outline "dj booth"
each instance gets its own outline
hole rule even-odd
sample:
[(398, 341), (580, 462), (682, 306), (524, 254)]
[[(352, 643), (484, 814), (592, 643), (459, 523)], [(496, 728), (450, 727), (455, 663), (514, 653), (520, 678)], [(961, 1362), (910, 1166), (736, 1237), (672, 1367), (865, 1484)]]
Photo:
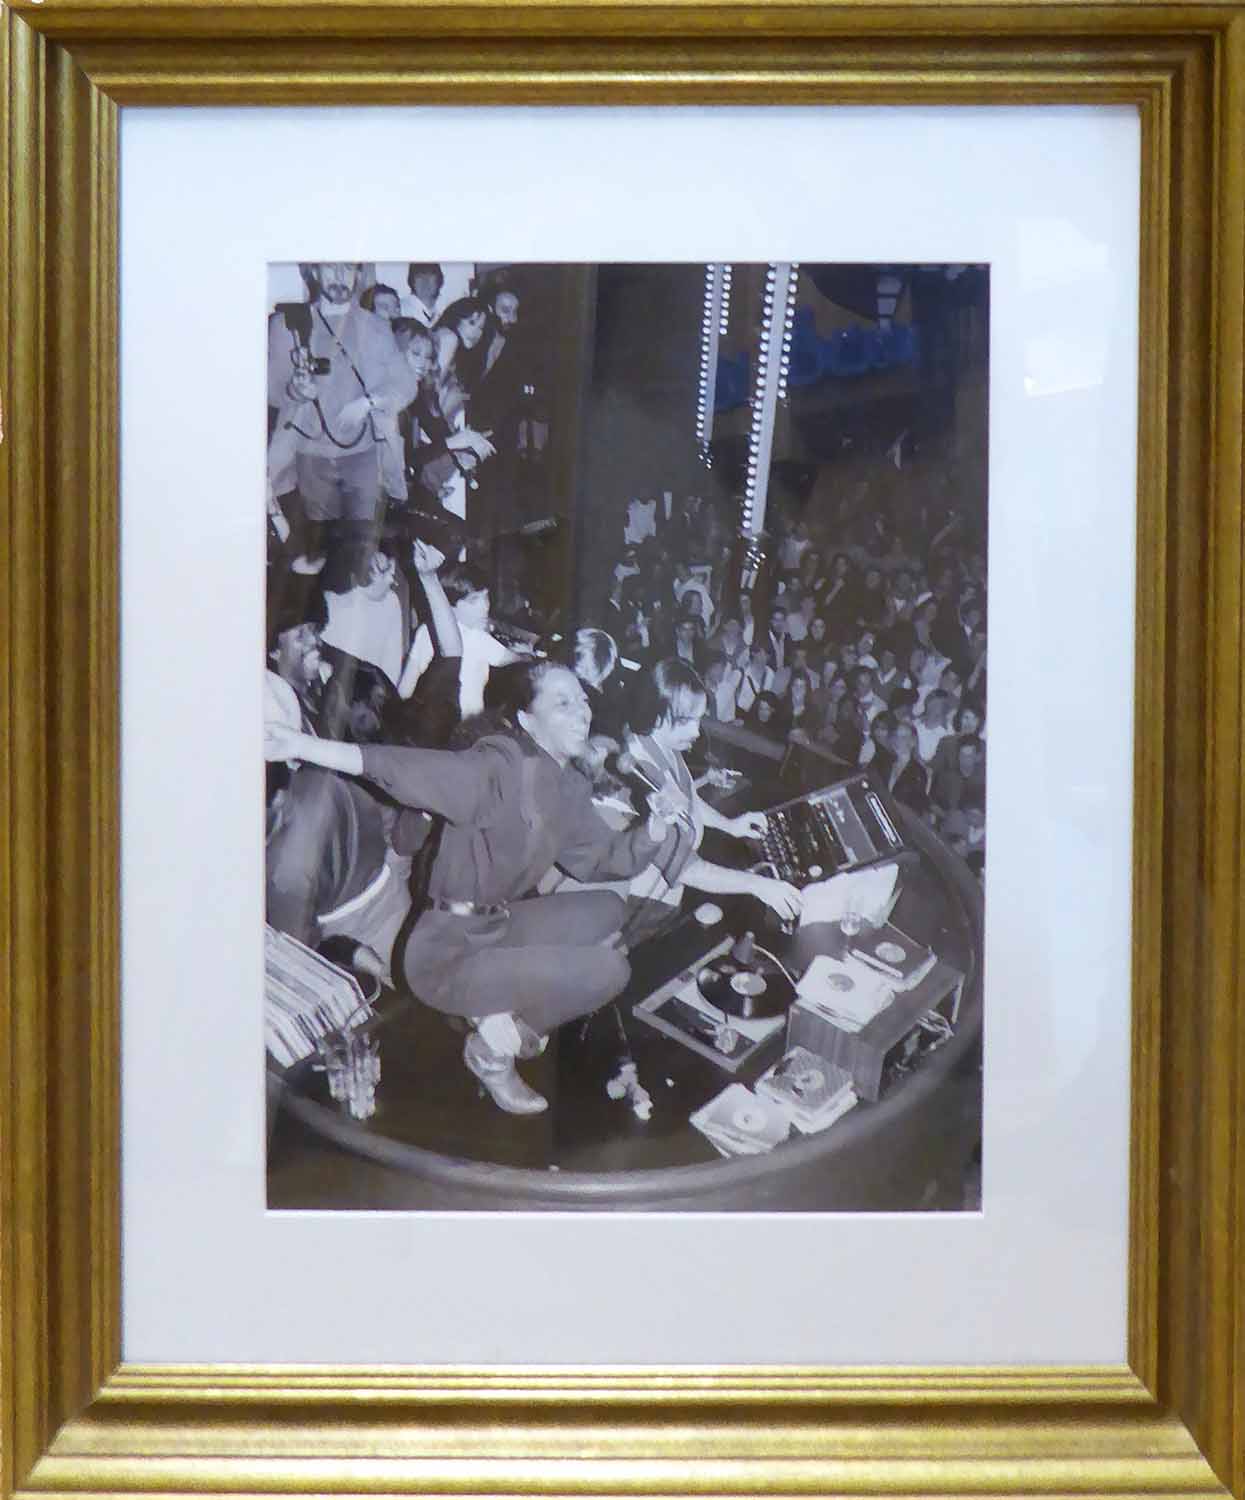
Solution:
[[(413, 1002), (383, 1004), (373, 1030), (381, 1061), (375, 1113), (359, 1121), (331, 1099), (323, 1076), (306, 1067), (289, 1071), (270, 1149), (270, 1208), (905, 1211), (973, 1209), (981, 1126), (982, 904), (977, 880), (922, 822), (857, 772), (793, 796), (791, 784), (825, 770), (818, 764), (777, 765), (736, 753), (746, 776), (718, 805), (728, 816), (747, 806), (771, 808), (765, 850), (707, 836), (703, 852), (717, 860), (761, 859), (806, 890), (805, 920), (791, 932), (753, 898), (705, 898), (690, 890), (662, 932), (631, 950), (632, 984), (615, 1003), (557, 1032), (543, 1058), (521, 1064), (524, 1077), (550, 1100), (546, 1114), (515, 1120), (486, 1099), (461, 1062), (464, 1035), (449, 1019)], [(792, 1127), (774, 1111), (795, 1060), (813, 1064), (840, 1085), (813, 1126)], [(879, 929), (859, 911), (818, 909), (849, 871), (868, 877), (850, 885), (894, 887)], [(876, 1010), (838, 1014), (833, 988), (878, 971), (890, 986)]]

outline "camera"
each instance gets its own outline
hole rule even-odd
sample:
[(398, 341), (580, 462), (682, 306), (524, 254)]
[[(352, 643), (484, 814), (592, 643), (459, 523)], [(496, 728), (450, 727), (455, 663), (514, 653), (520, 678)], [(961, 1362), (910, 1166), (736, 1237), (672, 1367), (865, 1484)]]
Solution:
[(331, 370), (331, 361), (329, 357), (312, 355), (309, 350), (296, 348), (292, 355), (295, 371), (313, 376), (327, 376)]
[(313, 376), (327, 376), (331, 370), (330, 357), (313, 355), (311, 351), (312, 309), (307, 303), (285, 303), (277, 305), (285, 324), (293, 339), (291, 358), (295, 373)]

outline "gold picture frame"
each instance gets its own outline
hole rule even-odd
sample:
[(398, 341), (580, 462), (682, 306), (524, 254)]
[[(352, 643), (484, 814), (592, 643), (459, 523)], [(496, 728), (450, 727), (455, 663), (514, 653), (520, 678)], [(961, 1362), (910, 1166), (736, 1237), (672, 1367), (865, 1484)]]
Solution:
[[(0, 624), (10, 660), (3, 684), (0, 897), (10, 1001), (0, 1043), (0, 1480), (3, 1495), (179, 1493), (687, 1494), (1245, 1494), (1245, 956), (1243, 949), (1242, 389), (1245, 372), (1245, 3), (959, 4), (944, 0), (802, 0), (763, 7), (686, 0), (368, 5), (351, 0), (19, 0), (0, 14), (4, 276), (0, 280), (0, 489), (10, 549), (0, 584)], [(128, 1367), (120, 1362), (117, 317), (118, 115), (124, 105), (410, 102), (1130, 104), (1142, 119), (1142, 171), (1129, 1339), (1126, 1364), (1091, 1368), (688, 1369)]]

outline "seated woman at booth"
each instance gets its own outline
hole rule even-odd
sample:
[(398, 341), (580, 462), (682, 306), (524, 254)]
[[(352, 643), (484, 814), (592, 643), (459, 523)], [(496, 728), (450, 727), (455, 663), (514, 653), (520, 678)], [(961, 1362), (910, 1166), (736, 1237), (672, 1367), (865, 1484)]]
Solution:
[(728, 819), (701, 798), (683, 755), (698, 739), (709, 698), (703, 681), (693, 669), (677, 658), (667, 658), (643, 675), (634, 693), (627, 744), (628, 766), (675, 817), (676, 842), (663, 847), (658, 857), (629, 883), (631, 897), (668, 906), (679, 904), (685, 885), (706, 893), (750, 895), (765, 903), (785, 921), (798, 917), (801, 901), (799, 890), (788, 883), (746, 870), (715, 864), (698, 853), (705, 828), (714, 828), (738, 840), (760, 839), (766, 830), (765, 814), (749, 811)]
[(428, 810), (444, 820), (422, 911), (402, 954), (404, 974), (414, 995), (434, 1008), (474, 1022), (463, 1060), (501, 1109), (517, 1114), (538, 1114), (548, 1102), (518, 1075), (515, 1059), (539, 1055), (549, 1031), (606, 1003), (624, 989), (631, 973), (618, 936), (627, 909), (618, 895), (603, 890), (530, 895), (555, 864), (577, 879), (631, 877), (673, 849), (674, 837), (658, 798), (646, 822), (618, 833), (610, 829), (592, 807), (590, 782), (573, 763), (586, 749), (591, 722), (586, 694), (571, 670), (546, 661), (523, 661), (496, 669), (490, 686), (503, 732), (486, 735), (467, 751), (445, 751), (331, 742), (272, 725), (265, 735), (268, 760), (291, 759), (367, 779), (403, 806)]

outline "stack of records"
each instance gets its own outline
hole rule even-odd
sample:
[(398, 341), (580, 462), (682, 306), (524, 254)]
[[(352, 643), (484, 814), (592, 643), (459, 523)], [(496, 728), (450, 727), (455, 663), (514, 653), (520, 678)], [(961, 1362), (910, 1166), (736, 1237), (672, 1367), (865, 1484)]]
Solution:
[(369, 1018), (372, 1013), (355, 978), (287, 934), (266, 925), (265, 934), (265, 1043), (268, 1051), (279, 1065), (286, 1068), (314, 1054), (325, 1037), (345, 1030)]
[(841, 960), (822, 954), (815, 957), (797, 987), (798, 1000), (805, 1006), (815, 1011), (843, 1031), (858, 1032), (893, 1002), (895, 994), (894, 982), (850, 954)]
[(790, 1131), (790, 1120), (772, 1099), (760, 1097), (742, 1084), (733, 1083), (701, 1109), (690, 1116), (690, 1123), (706, 1137), (721, 1155), (727, 1157), (762, 1154), (788, 1138)]
[(936, 964), (936, 956), (931, 949), (909, 937), (890, 922), (874, 930), (860, 933), (853, 942), (850, 952), (852, 956), (887, 978), (896, 991), (908, 991), (921, 981)]
[(758, 1095), (772, 1099), (802, 1133), (815, 1133), (826, 1129), (856, 1105), (857, 1097), (848, 1072), (801, 1046), (796, 1046), (787, 1052), (782, 1059), (761, 1076), (756, 1085)]

